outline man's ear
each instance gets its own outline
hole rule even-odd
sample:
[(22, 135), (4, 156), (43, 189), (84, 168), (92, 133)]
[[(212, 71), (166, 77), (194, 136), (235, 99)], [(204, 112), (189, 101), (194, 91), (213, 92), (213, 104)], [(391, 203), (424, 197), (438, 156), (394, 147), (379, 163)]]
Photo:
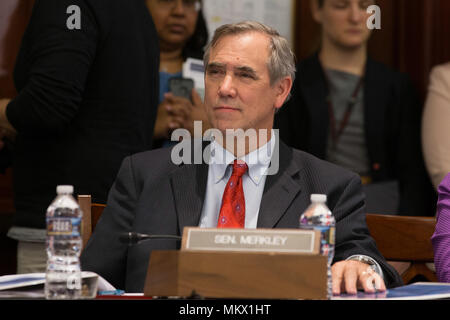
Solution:
[(275, 84), (276, 88), (276, 96), (274, 106), (277, 109), (281, 108), (286, 100), (291, 90), (293, 82), (291, 77), (285, 77), (280, 80)]
[(320, 7), (319, 6), (318, 0), (310, 0), (310, 7), (312, 16), (314, 20), (315, 21), (320, 24), (322, 24), (322, 12)]

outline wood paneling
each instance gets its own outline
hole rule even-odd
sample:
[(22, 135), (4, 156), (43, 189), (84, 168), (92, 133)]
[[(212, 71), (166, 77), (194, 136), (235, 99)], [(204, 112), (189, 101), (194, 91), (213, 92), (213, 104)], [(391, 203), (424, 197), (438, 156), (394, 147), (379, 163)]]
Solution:
[(418, 88), (423, 99), (425, 96), (430, 72), (432, 67), (436, 65), (450, 60), (450, 43), (449, 39), (450, 27), (450, 22), (448, 18), (450, 15), (450, 1), (446, 0), (399, 0), (395, 2), (397, 7), (396, 39), (398, 43), (398, 48), (395, 53), (396, 57), (396, 64), (399, 70), (409, 73)]
[(307, 57), (317, 50), (319, 46), (320, 40), (320, 29), (317, 23), (311, 18), (310, 0), (297, 0), (295, 9), (296, 11), (295, 27), (294, 31), (295, 37), (295, 41), (294, 46), (297, 59), (299, 61)]
[(144, 289), (144, 296), (176, 296), (187, 297), (194, 293), (207, 298), (261, 299), (326, 299), (327, 295), (326, 262), (327, 257), (319, 255), (311, 255), (269, 252), (229, 252), (211, 251), (177, 250), (163, 251), (153, 250), (151, 254)]

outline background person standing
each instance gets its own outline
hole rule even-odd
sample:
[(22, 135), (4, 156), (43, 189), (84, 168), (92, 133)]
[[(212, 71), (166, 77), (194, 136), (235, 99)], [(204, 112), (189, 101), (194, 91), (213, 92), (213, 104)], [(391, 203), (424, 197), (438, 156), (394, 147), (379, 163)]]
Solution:
[(18, 94), (14, 99), (0, 101), (0, 126), (10, 138), (7, 148), (12, 158), (15, 213), (12, 227), (7, 235), (18, 240), (18, 273), (45, 271), (46, 258), (45, 245), (45, 212), (55, 195), (57, 184), (72, 184), (77, 194), (91, 194), (94, 202), (106, 202), (107, 195), (115, 176), (124, 157), (137, 152), (151, 149), (154, 123), (157, 109), (159, 53), (157, 37), (153, 22), (143, 0), (37, 0), (17, 57), (15, 71), (15, 83)]

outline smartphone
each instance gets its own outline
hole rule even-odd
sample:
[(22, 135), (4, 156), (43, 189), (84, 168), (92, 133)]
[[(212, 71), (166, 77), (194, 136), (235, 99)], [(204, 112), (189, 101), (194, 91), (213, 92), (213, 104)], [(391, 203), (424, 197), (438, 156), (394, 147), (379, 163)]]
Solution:
[(194, 86), (194, 82), (193, 80), (189, 78), (184, 78), (178, 77), (176, 78), (171, 78), (169, 81), (169, 90), (176, 96), (182, 97), (186, 98), (190, 100), (191, 98), (191, 93)]

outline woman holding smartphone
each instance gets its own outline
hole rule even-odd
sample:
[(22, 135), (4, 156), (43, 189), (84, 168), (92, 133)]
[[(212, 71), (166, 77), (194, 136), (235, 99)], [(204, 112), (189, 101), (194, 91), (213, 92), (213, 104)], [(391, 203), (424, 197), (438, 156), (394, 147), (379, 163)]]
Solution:
[(203, 48), (207, 43), (208, 35), (205, 21), (201, 9), (201, 1), (197, 0), (146, 0), (147, 6), (152, 16), (157, 30), (160, 49), (160, 92), (158, 112), (154, 133), (154, 148), (170, 145), (170, 135), (173, 130), (179, 128), (186, 128), (193, 134), (193, 121), (198, 120), (203, 121), (203, 129), (208, 127), (205, 113), (203, 109), (203, 104), (199, 95), (194, 89), (191, 94), (191, 99), (172, 95), (169, 87), (170, 79), (181, 77), (183, 64), (188, 57), (203, 59)]

